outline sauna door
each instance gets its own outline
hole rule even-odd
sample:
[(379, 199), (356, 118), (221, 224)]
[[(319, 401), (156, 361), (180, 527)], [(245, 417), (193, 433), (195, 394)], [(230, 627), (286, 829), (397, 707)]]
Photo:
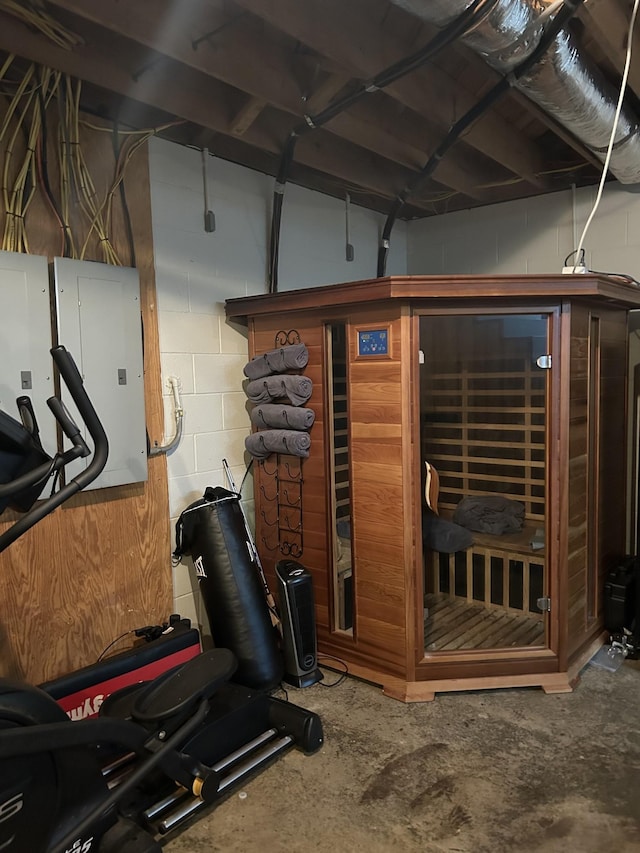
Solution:
[(548, 587), (546, 536), (546, 479), (547, 386), (550, 375), (550, 314), (473, 314), (420, 316), (420, 421), (423, 486), (421, 491), (424, 562), (424, 654), (458, 650), (548, 646), (548, 620), (544, 611)]

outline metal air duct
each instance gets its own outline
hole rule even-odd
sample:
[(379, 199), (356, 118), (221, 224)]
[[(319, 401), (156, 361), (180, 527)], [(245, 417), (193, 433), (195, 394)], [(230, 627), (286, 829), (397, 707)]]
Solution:
[[(561, 30), (551, 44), (544, 57), (515, 83), (515, 87), (568, 130), (604, 162), (615, 115), (618, 93), (606, 80), (596, 66), (581, 53), (570, 31)], [(474, 28), (459, 40), (480, 55), (488, 64), (502, 75), (506, 75), (534, 50), (542, 34), (548, 4), (537, 0), (485, 0), (486, 14)], [(619, 118), (609, 170), (623, 185), (640, 182), (640, 139), (638, 133), (638, 119), (630, 110), (623, 108)], [(390, 0), (393, 4), (421, 19), (439, 27), (445, 26), (463, 12), (472, 0)]]

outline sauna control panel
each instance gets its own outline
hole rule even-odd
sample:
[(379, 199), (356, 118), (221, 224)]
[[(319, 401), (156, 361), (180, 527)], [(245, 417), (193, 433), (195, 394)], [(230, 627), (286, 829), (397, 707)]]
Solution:
[(388, 329), (375, 329), (371, 330), (358, 330), (358, 356), (385, 356), (389, 354), (389, 336)]

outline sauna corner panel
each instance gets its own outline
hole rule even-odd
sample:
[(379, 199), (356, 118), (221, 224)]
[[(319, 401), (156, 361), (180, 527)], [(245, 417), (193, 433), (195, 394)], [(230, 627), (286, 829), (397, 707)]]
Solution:
[[(304, 461), (304, 546), (300, 561), (313, 573), (319, 648), (344, 660), (353, 673), (393, 688), (394, 695), (417, 699), (433, 691), (537, 684), (549, 692), (569, 688), (578, 666), (602, 636), (602, 587), (609, 562), (624, 553), (625, 459), (612, 449), (624, 447), (627, 311), (640, 305), (638, 290), (600, 277), (527, 276), (447, 279), (418, 276), (359, 282), (232, 301), (228, 314), (249, 317), (251, 355), (274, 348), (276, 331), (296, 329), (310, 350), (307, 373), (315, 384), (309, 405), (316, 411), (310, 458)], [(425, 653), (420, 634), (427, 580), (434, 568), (422, 565), (422, 444), (425, 428), (419, 407), (426, 377), (418, 362), (416, 331), (423, 317), (485, 318), (485, 324), (499, 333), (502, 318), (518, 314), (548, 315), (551, 319), (548, 341), (553, 362), (545, 398), (548, 433), (543, 448), (533, 430), (542, 403), (523, 388), (533, 388), (536, 358), (508, 378), (521, 396), (508, 411), (513, 419), (517, 408), (532, 424), (519, 448), (532, 462), (522, 479), (503, 471), (510, 489), (530, 481), (531, 491), (523, 493), (531, 527), (540, 527), (546, 515), (547, 554), (546, 577), (552, 610), (540, 620), (533, 586), (523, 580), (522, 601), (528, 584), (529, 616), (537, 616), (545, 631), (544, 642), (512, 647), (459, 648)], [(327, 373), (325, 324), (344, 324), (347, 330), (346, 377), (349, 399), (349, 505), (352, 515), (354, 602), (354, 635), (336, 628), (336, 598), (333, 585), (331, 466), (336, 462), (329, 432), (335, 416)], [(485, 494), (490, 476), (475, 476), (490, 464), (517, 465), (509, 454), (517, 442), (491, 433), (491, 423), (509, 424), (508, 420), (489, 421), (477, 452), (466, 439), (443, 432), (435, 466), (444, 466), (440, 496), (450, 511), (470, 489)], [(490, 335), (473, 355), (482, 386), (466, 403), (478, 422), (493, 390), (477, 359), (505, 358), (507, 365), (522, 364), (515, 335), (497, 349)], [(514, 553), (527, 557), (517, 563), (538, 565), (526, 535), (517, 553), (494, 542), (476, 545), (485, 562), (449, 575), (455, 585), (466, 571), (467, 586), (483, 573), (487, 583), (486, 560)], [(266, 546), (261, 490), (265, 475), (256, 465), (256, 525), (258, 546), (271, 583), (279, 552)], [(465, 335), (445, 337), (440, 350), (423, 346), (425, 362), (436, 366), (445, 349), (455, 359)], [(496, 613), (501, 603), (473, 591), (466, 604)], [(545, 489), (536, 491), (536, 466), (545, 465)], [(441, 389), (456, 396), (455, 377), (447, 376)], [(445, 401), (439, 414), (441, 427), (453, 405)], [(511, 602), (503, 608), (507, 619), (515, 608)], [(452, 595), (463, 605), (468, 592)], [(509, 582), (502, 562), (502, 587)], [(464, 405), (456, 414), (464, 421)]]

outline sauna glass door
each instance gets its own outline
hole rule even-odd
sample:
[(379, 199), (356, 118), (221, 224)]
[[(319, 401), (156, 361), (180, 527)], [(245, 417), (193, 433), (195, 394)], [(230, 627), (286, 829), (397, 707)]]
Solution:
[(329, 410), (328, 436), (332, 464), (329, 470), (331, 518), (332, 564), (331, 580), (333, 591), (333, 630), (343, 631), (353, 637), (353, 568), (351, 530), (351, 497), (349, 451), (347, 357), (346, 324), (340, 320), (325, 326), (326, 356), (326, 378), (328, 390)]
[(549, 314), (477, 314), (420, 316), (420, 402), (422, 533), (424, 560), (424, 652), (546, 646), (548, 632), (544, 609), (549, 581), (545, 557), (547, 389), (550, 373)]

